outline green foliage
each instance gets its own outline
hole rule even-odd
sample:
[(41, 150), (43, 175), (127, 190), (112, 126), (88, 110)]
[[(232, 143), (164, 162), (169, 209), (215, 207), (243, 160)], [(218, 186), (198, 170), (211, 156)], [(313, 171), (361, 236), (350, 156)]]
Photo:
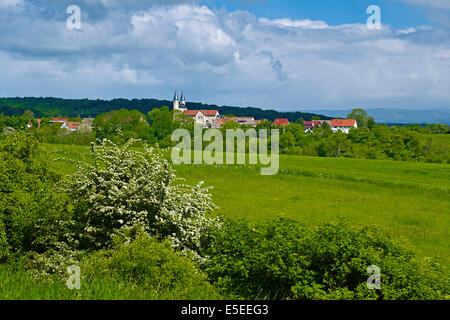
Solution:
[(179, 128), (181, 124), (179, 120), (175, 119), (172, 111), (170, 111), (168, 107), (164, 107), (160, 109), (154, 109), (148, 113), (148, 117), (150, 126), (150, 130), (153, 136), (155, 141), (157, 141), (161, 147), (168, 147), (172, 145), (171, 136), (175, 129)]
[[(450, 143), (444, 139), (438, 140), (423, 133), (429, 130), (425, 127), (420, 129), (413, 127), (389, 127), (385, 125), (376, 125), (369, 120), (369, 125), (351, 129), (349, 135), (339, 132), (333, 133), (325, 121), (321, 127), (316, 127), (305, 136), (304, 128), (298, 124), (293, 123), (283, 128), (280, 137), (280, 149), (282, 153), (326, 157), (342, 157), (372, 159), (388, 159), (400, 161), (413, 161), (443, 163), (450, 163)], [(438, 127), (436, 132), (442, 132)], [(293, 133), (295, 140), (291, 139)]]
[(5, 116), (2, 112), (0, 115), (0, 131), (2, 131), (6, 128), (11, 128), (17, 130), (22, 130), (26, 128), (28, 123), (33, 120), (28, 119), (29, 115), (30, 114), (25, 114), (21, 116)]
[[(306, 228), (293, 220), (277, 219), (251, 227), (242, 222), (227, 221), (214, 237), (214, 241), (207, 250), (210, 260), (205, 269), (212, 281), (227, 295), (233, 298), (256, 299), (434, 299), (441, 299), (448, 295), (449, 279), (439, 266), (430, 262), (417, 260), (411, 252), (399, 246), (388, 236), (371, 227), (354, 228), (343, 222), (336, 224), (325, 224), (317, 228)], [(366, 269), (373, 264), (381, 268), (381, 290), (368, 290), (366, 283), (369, 276)]]
[[(367, 127), (369, 122), (369, 116), (365, 110), (360, 108), (355, 108), (357, 109), (353, 109), (351, 113), (347, 115), (347, 119), (356, 119), (358, 127)], [(373, 117), (371, 121), (372, 123), (373, 119)]]
[(146, 116), (142, 113), (136, 110), (131, 110), (121, 109), (98, 115), (94, 121), (93, 125), (95, 134), (98, 139), (108, 139), (117, 143), (125, 143), (130, 139), (138, 139), (138, 138), (147, 140), (151, 139), (151, 135)]
[(64, 204), (64, 196), (54, 192), (54, 186), (59, 177), (51, 172), (47, 168), (38, 158), (38, 146), (36, 138), (32, 133), (19, 133), (6, 136), (0, 141), (0, 243), (4, 244), (2, 251), (4, 256), (7, 250), (15, 251), (28, 251), (32, 250), (41, 252), (54, 245), (59, 236), (58, 223)]
[(110, 250), (101, 250), (89, 256), (82, 271), (86, 278), (102, 278), (122, 281), (131, 286), (138, 286), (146, 290), (153, 291), (168, 297), (179, 299), (204, 299), (219, 298), (212, 287), (206, 279), (206, 275), (199, 271), (192, 261), (176, 252), (168, 241), (160, 242), (153, 238), (143, 235), (128, 244), (124, 244), (123, 239), (116, 239), (116, 246)]
[[(206, 280), (204, 274), (197, 270), (190, 260), (181, 256), (169, 248), (167, 244), (162, 244), (150, 239), (140, 239), (125, 248), (118, 248), (114, 251), (102, 251), (85, 257), (80, 265), (81, 269), (81, 290), (69, 290), (66, 285), (68, 273), (47, 275), (38, 277), (31, 271), (18, 264), (13, 265), (0, 264), (0, 300), (167, 300), (196, 299), (219, 299), (220, 297)], [(147, 280), (145, 282), (137, 281), (137, 277), (133, 277), (137, 268), (141, 273), (139, 277)], [(178, 279), (167, 285), (166, 276)], [(127, 256), (127, 261), (123, 260)]]

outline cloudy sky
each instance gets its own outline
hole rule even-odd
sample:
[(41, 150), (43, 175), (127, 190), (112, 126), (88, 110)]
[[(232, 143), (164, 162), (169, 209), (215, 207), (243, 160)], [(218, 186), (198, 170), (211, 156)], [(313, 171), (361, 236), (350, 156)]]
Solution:
[[(50, 96), (72, 98), (148, 98), (171, 99), (174, 90), (184, 88), (188, 101), (289, 110), (366, 107), (450, 109), (450, 0), (152, 0), (0, 0), (0, 96)], [(368, 16), (367, 7), (374, 4), (381, 7), (381, 30), (368, 29), (366, 23)], [(81, 10), (81, 30), (67, 29), (67, 8), (77, 4)]]

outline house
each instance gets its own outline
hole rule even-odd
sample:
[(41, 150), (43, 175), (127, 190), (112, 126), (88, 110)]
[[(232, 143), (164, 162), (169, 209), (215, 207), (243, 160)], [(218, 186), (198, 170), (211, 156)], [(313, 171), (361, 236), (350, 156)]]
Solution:
[(234, 121), (241, 125), (245, 125), (256, 126), (256, 123), (254, 118), (252, 117), (224, 117), (223, 119), (225, 122), (230, 121)]
[(357, 128), (357, 123), (355, 119), (334, 119), (332, 120), (320, 120), (304, 121), (305, 133), (307, 133), (311, 131), (316, 127), (321, 127), (325, 121), (327, 123), (330, 125), (332, 131), (335, 132), (340, 131), (345, 133), (349, 133), (352, 127)]
[(185, 110), (183, 113), (187, 116), (193, 119), (196, 124), (200, 124), (205, 128), (211, 127), (216, 124), (215, 120), (220, 117), (218, 110)]
[[(41, 125), (41, 119), (35, 119), (36, 123), (37, 121), (38, 127), (38, 129)], [(31, 128), (33, 125), (30, 121), (27, 125), (27, 128)]]
[(275, 126), (285, 126), (290, 124), (289, 120), (285, 118), (278, 118), (276, 119), (275, 119), (273, 123), (274, 123)]
[(48, 123), (52, 124), (53, 123), (66, 123), (68, 120), (68, 118), (53, 118), (53, 119), (48, 122)]
[(222, 118), (217, 118), (214, 120), (213, 121), (211, 125), (211, 128), (218, 129), (216, 128), (220, 128), (224, 125), (226, 121)]
[(70, 131), (77, 131), (79, 126), (80, 126), (80, 122), (66, 122), (62, 124), (61, 129), (66, 129)]
[(349, 133), (351, 128), (357, 128), (357, 121), (354, 119), (335, 119), (331, 120), (331, 128), (333, 132), (335, 132), (340, 131), (345, 133)]

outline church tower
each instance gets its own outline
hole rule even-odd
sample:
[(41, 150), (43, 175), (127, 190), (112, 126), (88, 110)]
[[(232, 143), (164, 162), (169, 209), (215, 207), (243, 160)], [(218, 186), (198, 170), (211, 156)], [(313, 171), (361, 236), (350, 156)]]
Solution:
[(183, 112), (187, 110), (185, 96), (184, 97), (184, 92), (183, 90), (181, 94), (181, 98), (179, 101), (178, 98), (177, 92), (176, 90), (174, 95), (173, 102), (173, 110), (175, 110)]
[(173, 110), (179, 110), (179, 106), (180, 102), (178, 99), (177, 91), (175, 91), (173, 101)]
[(185, 101), (184, 91), (182, 91), (180, 102), (180, 108), (183, 109), (187, 109), (186, 106), (186, 99)]

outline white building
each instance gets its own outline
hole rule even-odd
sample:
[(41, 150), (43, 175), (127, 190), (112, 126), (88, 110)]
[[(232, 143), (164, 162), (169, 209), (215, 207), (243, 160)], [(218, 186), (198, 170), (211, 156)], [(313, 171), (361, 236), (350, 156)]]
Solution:
[(357, 128), (357, 121), (354, 119), (333, 119), (331, 122), (331, 128), (333, 132), (341, 131), (341, 132), (349, 134), (351, 128)]
[(213, 127), (217, 120), (220, 116), (218, 110), (185, 110), (183, 113), (187, 116), (193, 119), (196, 124), (201, 124), (204, 128), (208, 128)]

